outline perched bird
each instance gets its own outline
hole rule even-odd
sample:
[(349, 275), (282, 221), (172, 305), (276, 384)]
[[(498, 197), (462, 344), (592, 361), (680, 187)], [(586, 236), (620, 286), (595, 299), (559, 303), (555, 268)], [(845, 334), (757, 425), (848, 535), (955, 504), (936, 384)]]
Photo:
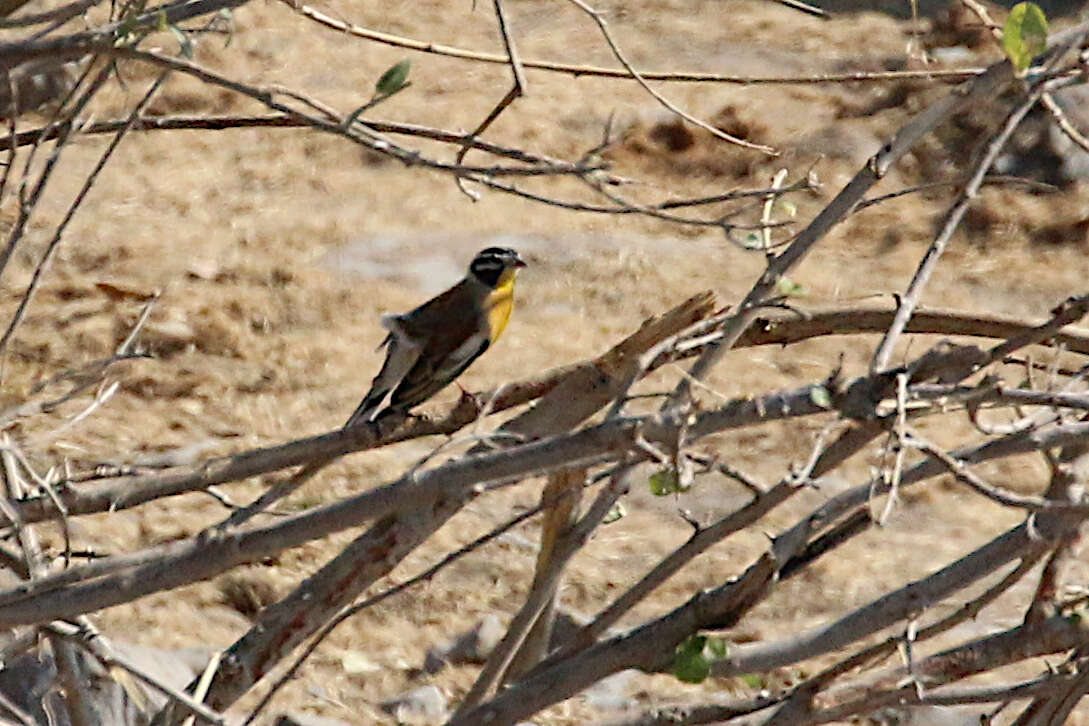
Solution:
[(489, 246), (474, 257), (464, 278), (451, 288), (406, 314), (382, 316), (382, 325), (390, 332), (380, 347), (387, 347), (386, 358), (367, 395), (348, 421), (346, 427), (362, 421), (372, 421), (389, 412), (404, 412), (429, 398), (455, 379), (500, 336), (507, 324), (513, 307), (513, 291), (517, 271), (526, 265), (513, 249)]

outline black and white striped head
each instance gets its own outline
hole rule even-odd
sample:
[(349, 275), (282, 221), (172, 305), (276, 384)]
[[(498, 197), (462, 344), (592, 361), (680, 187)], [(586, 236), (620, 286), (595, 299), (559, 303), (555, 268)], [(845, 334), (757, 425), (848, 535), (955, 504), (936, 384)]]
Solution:
[(491, 288), (495, 288), (511, 280), (518, 270), (526, 265), (515, 250), (502, 247), (489, 247), (479, 251), (470, 264), (468, 273), (483, 284)]

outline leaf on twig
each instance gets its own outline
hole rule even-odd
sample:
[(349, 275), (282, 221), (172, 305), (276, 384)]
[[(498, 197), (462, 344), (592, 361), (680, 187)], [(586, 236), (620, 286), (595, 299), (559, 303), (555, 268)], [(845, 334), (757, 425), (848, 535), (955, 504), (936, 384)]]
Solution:
[(1014, 68), (1019, 72), (1025, 71), (1035, 57), (1043, 52), (1047, 46), (1048, 25), (1046, 15), (1039, 6), (1031, 2), (1021, 2), (1012, 8), (1003, 28), (1003, 46)]
[(617, 502), (604, 517), (601, 524), (610, 524), (623, 518), (627, 514), (626, 509), (621, 502)]
[(809, 395), (812, 402), (816, 405), (824, 409), (832, 409), (832, 400), (831, 395), (827, 388), (823, 386), (818, 385), (810, 388)]
[(663, 469), (651, 475), (649, 479), (649, 486), (652, 493), (656, 496), (666, 496), (672, 494), (680, 493), (688, 490), (690, 486), (681, 481), (676, 470), (671, 469)]
[(683, 642), (676, 648), (672, 665), (670, 671), (678, 680), (689, 683), (698, 683), (707, 678), (710, 674), (712, 663), (728, 656), (729, 648), (728, 644), (724, 639), (698, 635), (692, 635)]
[(380, 77), (376, 83), (375, 87), (377, 96), (389, 96), (403, 89), (407, 84), (407, 80), (411, 67), (411, 60), (407, 59), (403, 59), (386, 70)]
[(790, 297), (804, 294), (808, 291), (804, 286), (794, 281), (790, 278), (785, 276), (780, 276), (776, 284), (779, 294), (784, 297)]
[(193, 57), (193, 43), (186, 33), (176, 25), (171, 24), (168, 28), (178, 41), (180, 46), (180, 52), (185, 58), (190, 59)]

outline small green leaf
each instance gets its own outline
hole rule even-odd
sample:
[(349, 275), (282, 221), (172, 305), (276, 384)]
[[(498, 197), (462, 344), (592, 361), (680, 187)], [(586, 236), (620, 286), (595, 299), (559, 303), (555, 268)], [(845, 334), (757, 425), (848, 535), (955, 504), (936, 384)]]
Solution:
[(703, 636), (693, 635), (677, 646), (671, 668), (671, 672), (677, 679), (687, 683), (700, 683), (710, 674), (711, 660), (705, 656), (704, 650), (707, 638)]
[(758, 674), (744, 674), (739, 676), (740, 680), (753, 689), (762, 690), (765, 686), (765, 680)]
[(1047, 45), (1048, 25), (1046, 15), (1039, 6), (1031, 2), (1021, 2), (1012, 8), (1003, 28), (1003, 46), (1014, 68), (1019, 72), (1025, 71), (1031, 63), (1032, 59), (1046, 50)]
[(221, 8), (218, 12), (218, 17), (226, 25), (226, 37), (224, 45), (224, 48), (229, 48), (233, 40), (234, 34), (233, 13), (230, 8)]
[(650, 491), (656, 496), (665, 496), (683, 491), (677, 473), (672, 469), (663, 469), (650, 476), (649, 481)]
[(604, 517), (602, 521), (603, 524), (610, 524), (623, 518), (626, 514), (626, 510), (621, 502), (617, 502)]
[(411, 60), (405, 59), (388, 68), (378, 80), (376, 84), (376, 95), (387, 96), (395, 93), (405, 87), (411, 67)]
[(166, 32), (169, 27), (167, 16), (165, 10), (161, 10), (157, 15), (157, 29), (161, 32)]
[(706, 652), (715, 660), (720, 660), (726, 658), (729, 653), (729, 642), (722, 638), (712, 637), (708, 637), (706, 644)]
[(785, 297), (800, 295), (807, 292), (805, 287), (795, 282), (790, 277), (783, 276), (778, 279), (777, 286), (779, 294)]
[(190, 59), (193, 57), (193, 45), (191, 39), (177, 25), (170, 25), (169, 29), (178, 41), (180, 46), (180, 52), (185, 58)]
[(698, 635), (692, 635), (683, 642), (676, 648), (670, 672), (681, 681), (689, 683), (698, 683), (710, 676), (712, 662), (728, 657), (729, 645), (725, 639)]
[(824, 409), (832, 409), (832, 403), (831, 395), (827, 388), (817, 385), (810, 388), (809, 395), (811, 401), (817, 406)]
[(745, 237), (742, 244), (745, 249), (754, 250), (760, 250), (764, 248), (762, 238), (760, 235), (755, 232), (750, 232)]

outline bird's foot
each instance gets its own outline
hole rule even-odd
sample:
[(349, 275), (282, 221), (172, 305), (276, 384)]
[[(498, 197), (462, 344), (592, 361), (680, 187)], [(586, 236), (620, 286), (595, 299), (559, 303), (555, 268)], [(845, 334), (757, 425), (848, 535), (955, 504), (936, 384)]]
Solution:
[(459, 408), (463, 405), (471, 405), (478, 413), (484, 408), (484, 402), (480, 396), (466, 389), (459, 383), (455, 380), (455, 384), (459, 389), (461, 394), (457, 406)]

